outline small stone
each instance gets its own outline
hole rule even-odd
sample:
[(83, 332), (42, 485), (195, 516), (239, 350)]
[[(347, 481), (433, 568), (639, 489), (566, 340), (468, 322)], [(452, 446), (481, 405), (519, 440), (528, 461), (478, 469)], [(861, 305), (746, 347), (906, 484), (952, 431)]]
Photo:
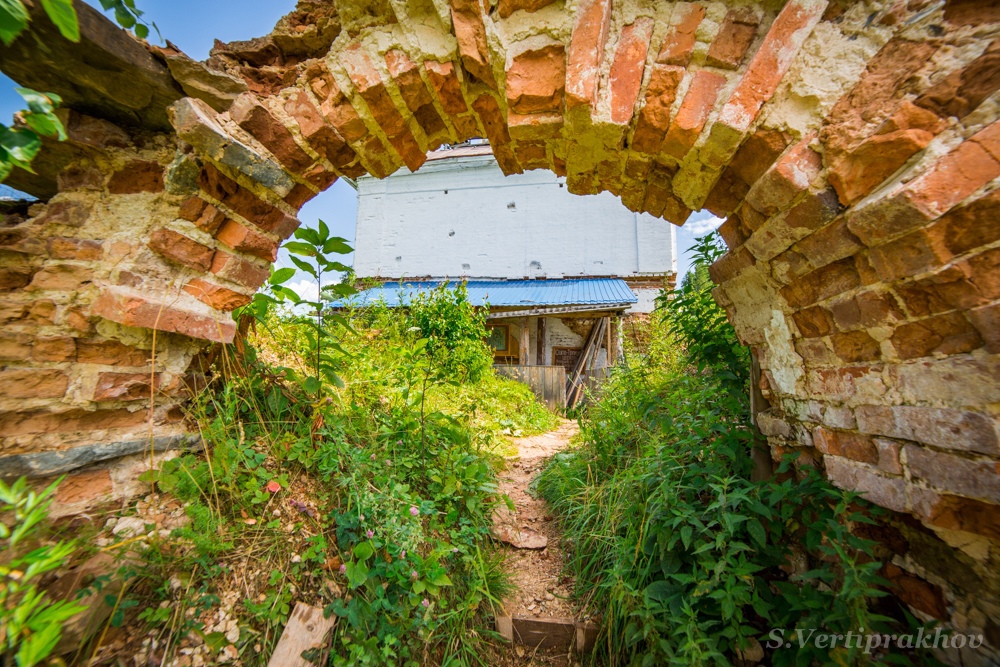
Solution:
[(145, 522), (140, 517), (123, 517), (117, 521), (115, 526), (112, 531), (115, 536), (123, 538), (127, 538), (145, 532)]
[(555, 599), (555, 597), (552, 593), (548, 592), (545, 594), (545, 598), (547, 601), (551, 601)]
[(238, 626), (229, 630), (226, 634), (226, 638), (231, 644), (235, 644), (239, 640), (240, 636), (240, 630)]

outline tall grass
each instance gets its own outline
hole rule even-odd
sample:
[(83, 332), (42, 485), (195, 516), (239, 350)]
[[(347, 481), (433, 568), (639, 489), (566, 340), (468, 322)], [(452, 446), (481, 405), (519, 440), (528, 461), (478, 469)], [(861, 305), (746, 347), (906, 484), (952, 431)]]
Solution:
[[(882, 564), (872, 558), (873, 544), (850, 532), (853, 525), (872, 523), (879, 512), (855, 495), (835, 488), (809, 466), (795, 472), (786, 460), (773, 481), (752, 483), (750, 450), (756, 437), (748, 411), (746, 352), (732, 348), (737, 338), (709, 294), (710, 282), (697, 280), (697, 272), (673, 298), (662, 299), (663, 310), (651, 319), (647, 348), (627, 350), (628, 366), (618, 370), (581, 418), (581, 446), (556, 457), (542, 473), (537, 489), (554, 507), (570, 545), (568, 567), (577, 578), (576, 593), (580, 604), (601, 617), (601, 636), (592, 661), (608, 665), (724, 665), (768, 659), (773, 665), (864, 664), (877, 658), (858, 647), (822, 648), (797, 640), (796, 628), (824, 633), (888, 631), (899, 620), (883, 615), (879, 605), (886, 582), (877, 575)], [(718, 251), (714, 243), (703, 240), (696, 257), (704, 266)], [(786, 629), (787, 646), (768, 640), (774, 628)]]

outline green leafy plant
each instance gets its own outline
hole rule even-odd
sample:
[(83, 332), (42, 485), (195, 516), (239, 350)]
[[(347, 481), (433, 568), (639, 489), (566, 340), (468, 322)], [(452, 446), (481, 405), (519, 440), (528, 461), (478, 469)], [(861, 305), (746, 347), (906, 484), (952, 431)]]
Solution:
[(410, 305), (410, 316), (423, 337), (427, 339), (427, 353), (434, 359), (436, 368), (451, 375), (457, 381), (477, 382), (492, 366), (492, 354), (485, 341), (487, 336), (485, 326), (487, 309), (473, 307), (468, 299), (468, 291), (464, 282), (453, 285), (445, 282), (432, 290), (416, 294)]
[(0, 650), (7, 665), (17, 664), (21, 667), (31, 667), (47, 659), (61, 637), (64, 623), (87, 607), (68, 601), (52, 601), (37, 585), (42, 576), (61, 567), (76, 549), (73, 544), (62, 541), (38, 546), (40, 529), (47, 516), (49, 507), (61, 479), (38, 493), (28, 487), (24, 477), (9, 485), (0, 480), (0, 514), (11, 513), (12, 525), (0, 522), (0, 546), (10, 559), (0, 565)]
[[(582, 446), (556, 457), (543, 472), (537, 487), (559, 514), (571, 550), (568, 565), (577, 578), (576, 595), (602, 617), (602, 637), (594, 661), (610, 665), (725, 665), (738, 663), (742, 654), (755, 654), (774, 665), (862, 665), (875, 658), (858, 647), (823, 648), (789, 639), (788, 646), (762, 646), (772, 628), (810, 628), (835, 635), (864, 628), (869, 632), (896, 633), (910, 626), (905, 614), (886, 615), (880, 602), (887, 584), (877, 573), (883, 564), (873, 557), (875, 543), (858, 537), (853, 528), (878, 521), (879, 511), (854, 494), (837, 489), (812, 468), (783, 461), (773, 482), (752, 482), (749, 450), (755, 440), (746, 395), (749, 359), (710, 293), (712, 285), (704, 271), (720, 254), (715, 239), (700, 239), (695, 247), (695, 269), (676, 294), (662, 296), (659, 316), (652, 319), (646, 349), (629, 349), (626, 357), (644, 362), (619, 369), (606, 384), (599, 399), (581, 416)], [(930, 664), (928, 655), (890, 655), (895, 664)]]

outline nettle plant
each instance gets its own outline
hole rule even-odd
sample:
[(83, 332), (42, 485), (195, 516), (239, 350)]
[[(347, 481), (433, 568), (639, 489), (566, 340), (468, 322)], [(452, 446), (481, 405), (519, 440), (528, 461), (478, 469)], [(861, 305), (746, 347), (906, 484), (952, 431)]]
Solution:
[[(61, 97), (54, 93), (42, 93), (26, 88), (15, 88), (27, 104), (27, 109), (19, 113), (14, 128), (0, 123), (0, 182), (4, 181), (16, 167), (33, 173), (31, 163), (42, 148), (42, 137), (54, 137), (60, 142), (67, 138), (64, 126), (52, 111), (62, 103)], [(23, 0), (0, 0), (0, 42), (8, 46), (26, 29), (32, 19)], [(80, 33), (78, 19), (72, 0), (41, 0), (42, 8), (63, 37), (72, 42), (80, 42)], [(148, 36), (150, 25), (160, 34), (154, 23), (149, 25), (141, 19), (143, 12), (137, 9), (133, 0), (100, 0), (104, 10), (114, 10), (116, 21), (124, 28), (133, 30), (137, 37), (144, 39)]]
[[(337, 360), (334, 354), (348, 355), (337, 340), (331, 324), (350, 330), (350, 325), (341, 314), (329, 312), (329, 305), (324, 299), (324, 294), (333, 294), (342, 298), (358, 293), (346, 279), (332, 285), (324, 285), (324, 279), (331, 274), (350, 275), (350, 268), (341, 262), (331, 259), (329, 255), (345, 255), (353, 251), (344, 238), (332, 236), (329, 227), (323, 220), (319, 220), (317, 230), (301, 227), (294, 233), (294, 239), (283, 246), (290, 254), (291, 261), (300, 270), (312, 277), (315, 281), (317, 297), (314, 301), (304, 298), (285, 284), (295, 275), (295, 269), (289, 267), (273, 270), (265, 288), (256, 294), (253, 301), (237, 314), (248, 313), (260, 322), (265, 322), (269, 310), (282, 303), (309, 308), (308, 326), (305, 330), (307, 345), (306, 355), (312, 374), (301, 379), (302, 389), (318, 398), (322, 395), (324, 386), (345, 386), (336, 371)], [(296, 379), (294, 369), (282, 368), (288, 377)]]

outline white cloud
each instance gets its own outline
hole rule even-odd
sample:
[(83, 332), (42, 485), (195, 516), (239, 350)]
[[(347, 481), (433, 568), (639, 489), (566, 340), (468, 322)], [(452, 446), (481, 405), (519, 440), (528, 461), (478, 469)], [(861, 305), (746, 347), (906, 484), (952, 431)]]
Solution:
[(285, 284), (285, 286), (293, 291), (306, 301), (318, 301), (318, 289), (315, 281), (308, 279), (299, 279)]
[(694, 237), (700, 237), (716, 229), (723, 224), (724, 220), (713, 216), (702, 220), (691, 221), (682, 228)]

